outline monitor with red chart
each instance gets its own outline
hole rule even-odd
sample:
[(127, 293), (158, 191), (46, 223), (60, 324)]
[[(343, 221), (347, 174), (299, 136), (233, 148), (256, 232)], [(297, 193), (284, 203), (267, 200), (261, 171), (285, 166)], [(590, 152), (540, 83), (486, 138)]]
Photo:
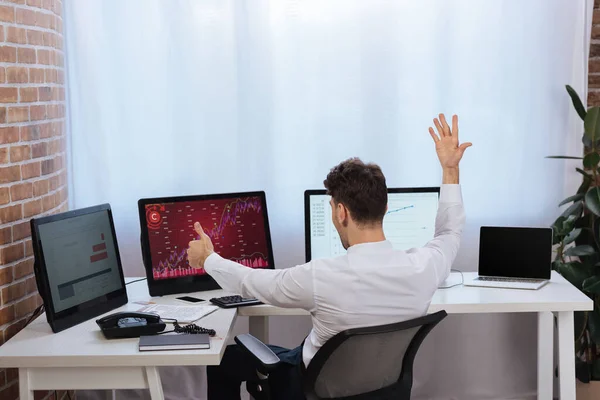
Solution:
[(265, 192), (238, 193), (141, 199), (138, 203), (140, 217), (142, 252), (151, 296), (216, 289), (220, 287), (202, 268), (198, 269), (189, 265), (187, 258), (187, 251), (190, 241), (200, 239), (194, 228), (194, 223), (199, 222), (207, 235), (211, 238), (216, 253), (225, 258), (250, 268), (274, 268)]

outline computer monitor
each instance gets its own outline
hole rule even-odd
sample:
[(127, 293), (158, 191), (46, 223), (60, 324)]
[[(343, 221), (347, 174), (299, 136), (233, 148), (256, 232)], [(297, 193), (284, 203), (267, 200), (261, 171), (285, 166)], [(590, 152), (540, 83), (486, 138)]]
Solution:
[[(427, 187), (425, 188), (388, 188), (388, 210), (384, 216), (383, 227), (386, 238), (391, 242), (396, 249), (405, 250), (425, 245), (434, 235), (440, 187)], [(335, 257), (346, 253), (332, 220), (330, 201), (330, 197), (325, 190), (307, 190), (304, 197), (305, 219), (306, 261), (321, 258)]]
[(126, 304), (127, 299), (122, 268), (110, 205), (103, 205), (77, 210), (31, 220), (32, 242), (35, 259), (34, 267), (38, 290), (43, 300), (47, 319), (53, 331), (58, 332)]
[(221, 256), (250, 268), (274, 268), (272, 248), (269, 226), (265, 192), (238, 193), (142, 199), (138, 202), (141, 230), (142, 253), (151, 296), (219, 289), (218, 284), (202, 269), (195, 269), (190, 266), (187, 259), (188, 242), (199, 238), (194, 229), (194, 223), (199, 222), (213, 243), (215, 252)]

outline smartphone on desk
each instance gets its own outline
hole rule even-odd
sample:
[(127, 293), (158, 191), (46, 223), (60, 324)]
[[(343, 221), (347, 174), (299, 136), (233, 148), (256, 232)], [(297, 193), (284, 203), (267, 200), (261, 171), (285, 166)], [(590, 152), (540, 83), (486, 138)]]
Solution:
[(194, 304), (204, 302), (205, 300), (198, 298), (190, 296), (183, 296), (181, 297), (177, 297), (176, 300), (190, 304)]

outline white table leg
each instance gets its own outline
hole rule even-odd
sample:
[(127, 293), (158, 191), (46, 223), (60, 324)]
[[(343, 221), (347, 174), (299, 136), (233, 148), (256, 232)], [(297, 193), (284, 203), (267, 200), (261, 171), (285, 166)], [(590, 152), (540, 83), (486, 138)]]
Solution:
[(106, 400), (116, 400), (116, 394), (115, 390), (107, 390), (106, 393)]
[(267, 345), (269, 343), (269, 339), (268, 318), (267, 316), (249, 316), (249, 333)]
[(27, 368), (19, 368), (19, 380), (20, 400), (34, 400), (33, 390), (30, 383), (30, 379), (29, 372)]
[(552, 400), (553, 388), (554, 359), (553, 355), (554, 351), (553, 343), (554, 325), (554, 315), (550, 312), (538, 312), (538, 355), (537, 359), (538, 367), (537, 376), (538, 390), (538, 400)]
[(560, 400), (576, 400), (575, 358), (574, 343), (574, 312), (557, 312), (558, 331), (559, 373)]
[(152, 400), (164, 400), (164, 396), (160, 376), (157, 367), (145, 367), (146, 378), (148, 383), (148, 387), (150, 392), (150, 396)]

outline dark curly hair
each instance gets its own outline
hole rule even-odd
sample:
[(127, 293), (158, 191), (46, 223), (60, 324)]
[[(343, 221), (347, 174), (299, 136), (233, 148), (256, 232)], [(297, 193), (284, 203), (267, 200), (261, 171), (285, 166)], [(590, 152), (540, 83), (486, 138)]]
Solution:
[(324, 181), (324, 185), (336, 204), (342, 203), (349, 211), (352, 218), (359, 224), (365, 224), (382, 223), (387, 208), (387, 188), (384, 174), (379, 166), (373, 163), (366, 164), (358, 158), (351, 158), (332, 168)]

